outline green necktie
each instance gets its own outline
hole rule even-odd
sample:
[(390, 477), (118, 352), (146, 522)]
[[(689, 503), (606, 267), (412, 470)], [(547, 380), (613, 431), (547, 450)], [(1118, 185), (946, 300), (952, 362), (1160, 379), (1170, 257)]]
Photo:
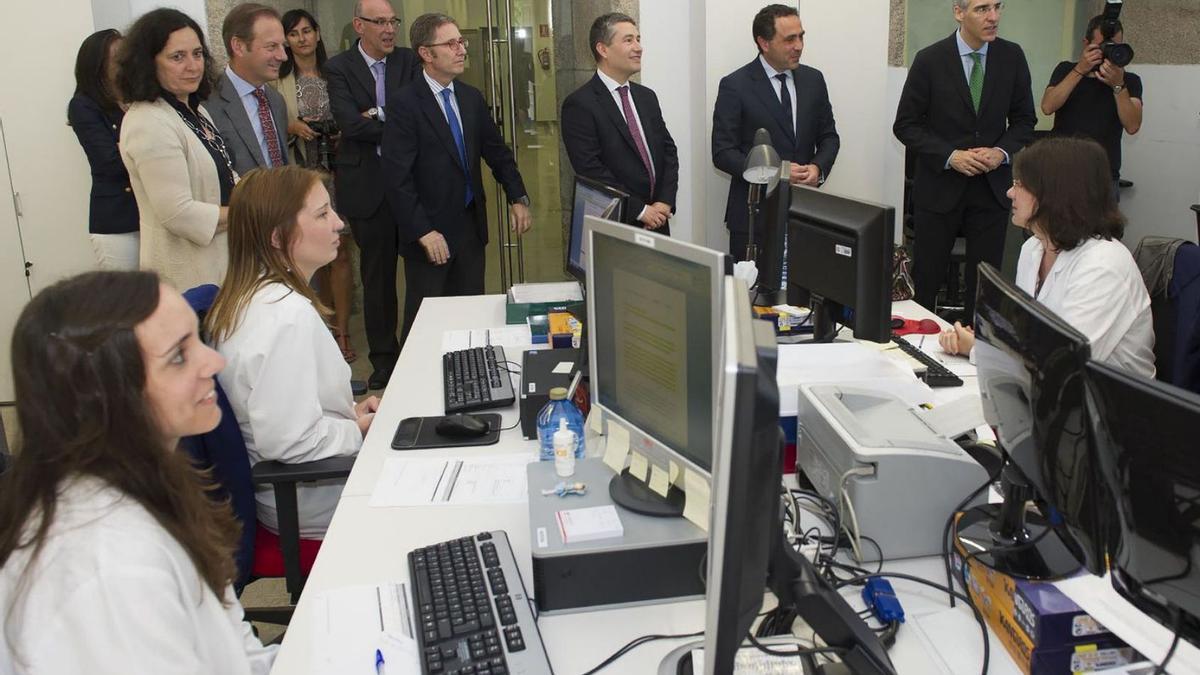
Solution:
[(975, 111), (978, 112), (980, 107), (984, 77), (984, 70), (982, 60), (982, 55), (978, 52), (971, 52), (970, 55), (973, 61), (973, 64), (969, 79), (969, 88), (972, 101)]

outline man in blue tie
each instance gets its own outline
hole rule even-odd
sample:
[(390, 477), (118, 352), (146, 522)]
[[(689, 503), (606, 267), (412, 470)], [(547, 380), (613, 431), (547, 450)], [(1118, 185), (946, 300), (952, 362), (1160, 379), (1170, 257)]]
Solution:
[(513, 154), (493, 121), (481, 91), (454, 79), (464, 71), (467, 45), (454, 19), (444, 14), (432, 13), (419, 16), (410, 27), (410, 41), (421, 61), (424, 74), (389, 97), (382, 141), (382, 158), (386, 195), (400, 231), (401, 254), (404, 260), (406, 292), (402, 339), (407, 335), (424, 297), (479, 294), (484, 292), (485, 250), (489, 237), (480, 161), (484, 159), (502, 186), (510, 205), (511, 231), (521, 235), (531, 227), (530, 202)]

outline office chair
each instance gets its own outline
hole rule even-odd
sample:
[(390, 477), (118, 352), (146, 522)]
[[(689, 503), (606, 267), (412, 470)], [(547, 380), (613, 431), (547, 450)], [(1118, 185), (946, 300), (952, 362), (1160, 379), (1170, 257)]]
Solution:
[(4, 474), (10, 463), (10, 452), (8, 447), (3, 418), (0, 416), (0, 475)]
[(1150, 296), (1155, 336), (1154, 352), (1157, 379), (1200, 393), (1200, 247), (1185, 240), (1151, 236), (1142, 239), (1134, 254)]
[[(299, 531), (296, 483), (348, 477), (356, 457), (337, 457), (297, 464), (286, 464), (274, 461), (261, 462), (251, 468), (244, 441), (234, 413), (220, 384), (216, 382), (217, 402), (222, 411), (221, 421), (213, 431), (183, 439), (182, 446), (202, 468), (210, 470), (217, 487), (214, 497), (229, 500), (243, 531), (236, 557), (238, 573), (235, 588), (239, 594), (247, 583), (260, 578), (284, 577), (292, 606), (297, 602), (320, 545), (320, 540), (301, 540)], [(255, 487), (269, 484), (274, 490), (279, 530), (278, 536), (257, 524)], [(244, 609), (248, 620), (287, 625), (290, 620), (294, 606)], [(205, 285), (188, 290), (183, 295), (202, 319), (216, 297), (216, 285)]]
[(1200, 204), (1193, 204), (1190, 208), (1195, 212), (1197, 224), (1197, 243), (1200, 243)]

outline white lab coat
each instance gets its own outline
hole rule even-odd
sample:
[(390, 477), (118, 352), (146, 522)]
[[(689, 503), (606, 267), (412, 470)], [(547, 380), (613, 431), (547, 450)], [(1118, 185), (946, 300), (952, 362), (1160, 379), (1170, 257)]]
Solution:
[(1032, 237), (1023, 244), (1017, 268), (1016, 284), (1089, 339), (1092, 358), (1114, 365), (1132, 373), (1154, 378), (1154, 337), (1149, 295), (1130, 251), (1120, 241), (1089, 238), (1072, 250), (1059, 253), (1039, 292), (1035, 293), (1038, 272), (1044, 249), (1040, 239)]
[(225, 608), (199, 574), (183, 547), (137, 502), (99, 479), (83, 477), (69, 480), (61, 489), (54, 521), (41, 553), (30, 567), (31, 548), (16, 551), (0, 571), (0, 625), (7, 631), (0, 635), (0, 675), (82, 673), (93, 675), (125, 675), (129, 673), (267, 675), (275, 658), (277, 646), (264, 647), (254, 635), (230, 586), (224, 593), (230, 605)]
[[(215, 347), (228, 362), (218, 377), (237, 418), (252, 465), (268, 460), (296, 463), (357, 454), (364, 439), (357, 425), (350, 383), (351, 372), (325, 322), (306, 298), (275, 282), (260, 289), (252, 296), (233, 334)], [(311, 539), (323, 539), (344, 484), (341, 479), (297, 486), (301, 537)], [(273, 490), (264, 486), (256, 491), (259, 522), (277, 533), (278, 529)]]

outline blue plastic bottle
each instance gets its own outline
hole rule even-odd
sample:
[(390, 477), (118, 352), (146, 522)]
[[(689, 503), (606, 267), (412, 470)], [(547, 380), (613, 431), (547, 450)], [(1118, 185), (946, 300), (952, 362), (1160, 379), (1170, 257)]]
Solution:
[(544, 461), (554, 461), (553, 435), (559, 428), (559, 418), (566, 418), (568, 429), (576, 434), (576, 458), (584, 457), (585, 449), (583, 441), (584, 437), (584, 419), (577, 407), (567, 399), (567, 388), (557, 387), (550, 390), (549, 395), (550, 400), (537, 414), (537, 424), (540, 453), (539, 458)]

